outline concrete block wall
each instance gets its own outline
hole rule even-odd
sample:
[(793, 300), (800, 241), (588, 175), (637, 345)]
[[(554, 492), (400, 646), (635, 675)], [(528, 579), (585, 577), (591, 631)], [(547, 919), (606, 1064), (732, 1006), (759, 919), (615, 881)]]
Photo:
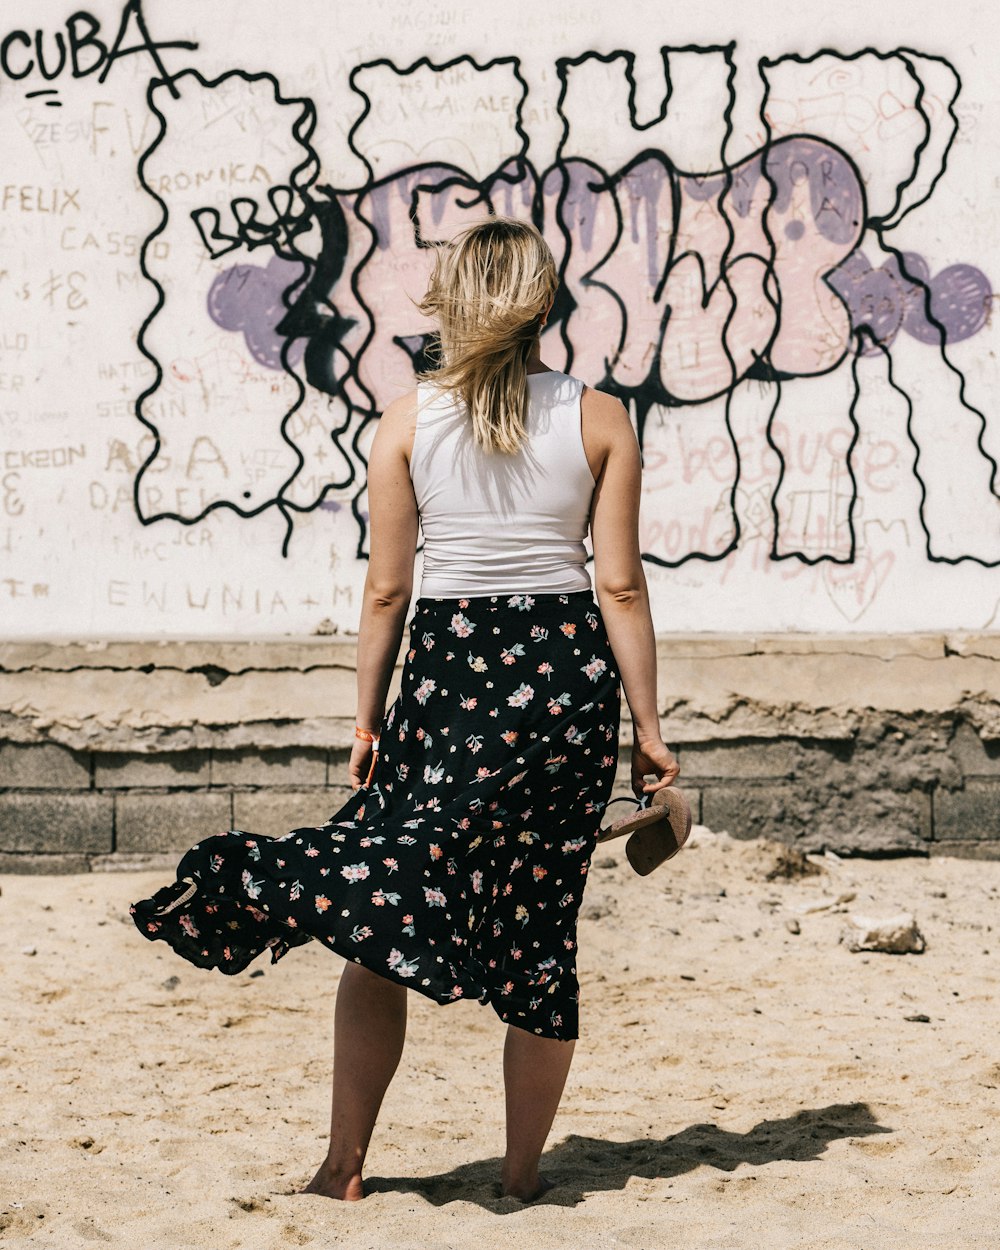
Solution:
[(235, 828), (278, 836), (299, 825), (319, 825), (343, 804), (350, 792), (346, 751), (303, 748), (260, 750), (194, 750), (148, 754), (75, 751), (56, 744), (20, 744), (0, 743), (0, 872), (53, 871), (71, 872), (137, 864), (159, 854), (181, 852), (203, 837)]
[[(833, 850), (841, 854), (945, 854), (976, 858), (1000, 858), (1000, 749), (964, 722), (930, 729), (884, 727), (884, 732), (851, 740), (741, 739), (674, 744), (696, 821), (743, 838), (765, 836), (793, 843), (805, 851)], [(80, 871), (138, 864), (158, 854), (179, 853), (204, 836), (235, 828), (277, 837), (297, 826), (322, 824), (349, 796), (346, 749), (291, 748), (226, 750), (209, 749), (149, 754), (75, 751), (55, 744), (18, 744), (0, 743), (0, 871)], [(615, 794), (628, 794), (628, 742), (624, 743)]]
[[(671, 744), (683, 771), (680, 779), (698, 823), (739, 838), (769, 837), (792, 844), (807, 853), (831, 850), (843, 855), (949, 855), (968, 858), (1000, 858), (1000, 744), (984, 740), (969, 723), (933, 719), (928, 723), (870, 724), (852, 739), (746, 738)], [(627, 752), (623, 754), (615, 791), (622, 794), (628, 789)]]
[[(350, 642), (321, 639), (265, 642), (0, 644), (0, 871), (78, 871), (136, 864), (181, 852), (205, 835), (237, 828), (273, 836), (327, 820), (349, 796), (347, 765), (353, 734), (355, 648)], [(769, 836), (815, 852), (1000, 857), (1000, 636), (921, 636), (896, 638), (676, 637), (658, 642), (662, 726), (682, 765), (682, 781), (699, 822), (741, 838)], [(624, 735), (616, 794), (628, 794), (628, 740)]]
[(983, 740), (969, 725), (958, 726), (954, 742), (956, 759), (963, 777), (962, 787), (943, 791), (937, 798), (934, 811), (936, 840), (952, 854), (979, 859), (1000, 858), (1000, 742)]

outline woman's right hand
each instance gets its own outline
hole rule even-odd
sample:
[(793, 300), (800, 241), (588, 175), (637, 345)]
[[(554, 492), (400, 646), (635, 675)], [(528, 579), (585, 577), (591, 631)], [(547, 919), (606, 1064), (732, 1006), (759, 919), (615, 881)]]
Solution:
[(355, 740), (352, 747), (348, 770), (351, 787), (355, 791), (367, 784), (373, 760), (374, 747), (373, 743), (361, 740)]
[[(631, 766), (632, 789), (637, 798), (673, 784), (680, 772), (680, 768), (673, 754), (660, 738), (651, 738), (633, 742)], [(652, 773), (659, 779), (652, 782), (645, 782), (643, 778)]]

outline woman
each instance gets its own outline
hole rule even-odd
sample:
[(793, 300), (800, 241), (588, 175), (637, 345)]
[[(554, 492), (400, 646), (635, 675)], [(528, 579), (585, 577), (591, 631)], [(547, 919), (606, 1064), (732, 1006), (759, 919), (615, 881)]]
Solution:
[[(443, 1003), (470, 997), (489, 1004), (508, 1025), (504, 1053), (508, 1145), (501, 1175), (502, 1192), (529, 1201), (548, 1187), (537, 1166), (561, 1096), (577, 1037), (576, 921), (590, 859), (616, 766), (621, 680), (634, 721), (632, 780), (636, 795), (669, 786), (680, 770), (660, 736), (655, 694), (655, 644), (637, 538), (641, 456), (627, 413), (618, 401), (542, 364), (538, 341), (558, 285), (553, 258), (537, 229), (513, 220), (492, 217), (442, 249), (422, 308), (440, 327), (442, 367), (383, 413), (369, 460), (370, 556), (359, 631), (357, 729), (349, 767), (355, 796), (323, 826), (271, 839), (234, 832), (200, 842), (180, 860), (177, 882), (132, 908), (138, 928), (150, 939), (165, 939), (191, 963), (235, 974), (267, 947), (274, 960), (314, 937), (347, 958), (337, 995), (331, 1138), (327, 1157), (305, 1191), (345, 1199), (363, 1197), (362, 1166), (381, 1102), (403, 1051), (407, 987)], [(384, 709), (409, 605), (419, 526), (425, 535), (423, 578), (398, 700)], [(592, 537), (598, 610), (586, 566), (587, 525)]]

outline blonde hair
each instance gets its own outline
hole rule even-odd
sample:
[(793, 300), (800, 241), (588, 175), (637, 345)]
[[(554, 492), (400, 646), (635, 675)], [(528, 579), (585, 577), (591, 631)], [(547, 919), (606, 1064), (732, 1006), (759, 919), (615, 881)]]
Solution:
[(516, 453), (524, 441), (528, 399), (527, 364), (559, 282), (554, 259), (540, 232), (534, 226), (511, 218), (492, 217), (461, 232), (452, 242), (439, 246), (434, 271), (427, 291), (418, 308), (439, 325), (441, 351), (440, 368), (420, 374), (420, 379), (455, 394), (464, 404), (470, 416), (475, 441), (483, 450)]

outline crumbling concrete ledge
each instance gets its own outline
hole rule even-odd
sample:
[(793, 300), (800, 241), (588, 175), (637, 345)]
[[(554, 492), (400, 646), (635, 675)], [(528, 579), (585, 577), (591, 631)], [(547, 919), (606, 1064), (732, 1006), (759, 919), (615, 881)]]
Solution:
[[(320, 638), (197, 641), (23, 642), (0, 644), (0, 868), (107, 862), (108, 856), (182, 849), (198, 836), (191, 824), (255, 820), (257, 832), (284, 832), (302, 814), (327, 811), (346, 785), (346, 759), (353, 737), (356, 648), (351, 639)], [(661, 637), (658, 642), (661, 720), (664, 736), (680, 755), (684, 779), (703, 823), (745, 837), (767, 834), (803, 847), (851, 853), (938, 852), (1000, 858), (1000, 635), (712, 635)], [(48, 824), (59, 813), (59, 832)]]

